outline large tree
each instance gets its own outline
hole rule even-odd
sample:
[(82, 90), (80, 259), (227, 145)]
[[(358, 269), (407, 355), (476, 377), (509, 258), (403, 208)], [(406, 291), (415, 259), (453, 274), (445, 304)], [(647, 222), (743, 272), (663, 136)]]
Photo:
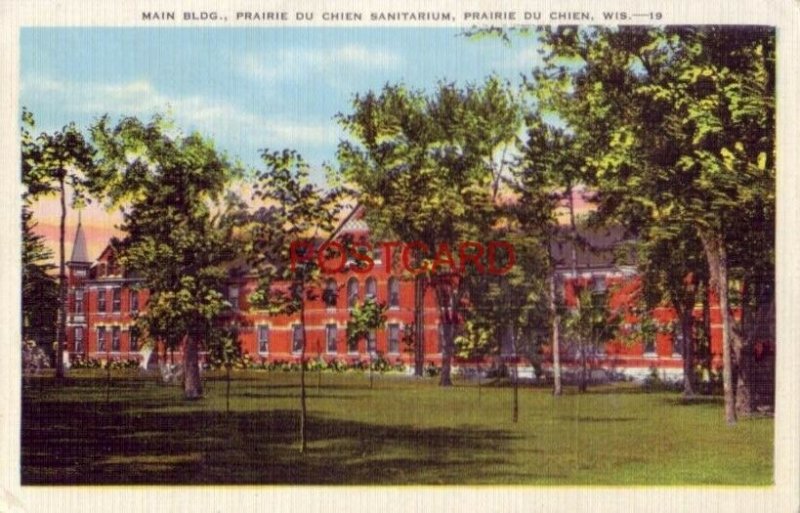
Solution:
[(231, 263), (240, 253), (234, 229), (241, 219), (242, 205), (235, 197), (225, 194), (226, 188), (236, 171), (210, 142), (196, 133), (184, 137), (160, 116), (146, 123), (131, 117), (122, 119), (113, 127), (105, 116), (91, 130), (101, 155), (94, 179), (96, 190), (122, 209), (124, 238), (115, 242), (118, 261), (128, 273), (139, 277), (151, 294), (146, 311), (136, 320), (150, 336), (164, 341), (171, 347), (181, 347), (183, 354), (185, 399), (197, 399), (203, 395), (199, 373), (198, 348), (207, 341), (212, 326), (228, 306), (223, 293)]
[[(734, 331), (735, 322), (729, 299), (730, 268), (727, 257), (740, 234), (774, 223), (774, 30), (755, 27), (585, 28), (559, 27), (541, 30), (545, 65), (535, 74), (541, 105), (556, 112), (575, 134), (586, 154), (585, 164), (591, 185), (598, 191), (599, 212), (608, 219), (628, 221), (630, 230), (646, 235), (650, 228), (673, 223), (690, 226), (703, 246), (712, 288), (722, 311), (723, 376), (727, 422), (736, 421), (734, 378), (739, 381), (740, 395), (747, 394), (750, 380), (736, 371), (742, 371), (743, 344)], [(772, 262), (762, 260), (765, 275), (771, 275)], [(770, 239), (763, 242), (770, 248), (774, 243)], [(741, 220), (733, 229), (731, 219)]]
[(58, 380), (64, 377), (63, 354), (66, 342), (67, 294), (67, 284), (65, 258), (65, 234), (68, 194), (72, 193), (72, 205), (80, 205), (83, 201), (83, 193), (87, 185), (87, 173), (92, 170), (94, 151), (77, 126), (73, 124), (66, 125), (62, 130), (50, 133), (42, 132), (38, 136), (33, 134), (35, 123), (33, 115), (29, 111), (23, 110), (21, 141), (22, 182), (25, 187), (26, 200), (34, 201), (42, 196), (57, 195), (60, 204), (58, 268), (58, 320), (56, 328), (56, 376)]
[(340, 143), (339, 158), (345, 179), (356, 188), (373, 231), (378, 236), (393, 236), (407, 242), (421, 242), (428, 250), (416, 252), (415, 267), (424, 270), (415, 274), (415, 325), (416, 374), (422, 374), (424, 325), (422, 311), (425, 290), (432, 286), (436, 294), (443, 334), (441, 386), (449, 386), (455, 331), (450, 328), (458, 322), (457, 310), (466, 293), (463, 271), (446, 265), (435, 266), (436, 257), (456, 248), (459, 242), (482, 240), (497, 218), (496, 203), (505, 164), (504, 154), (515, 143), (521, 120), (517, 100), (506, 85), (491, 77), (481, 86), (460, 87), (442, 82), (431, 95), (396, 85), (387, 85), (379, 93), (369, 92), (353, 99), (353, 113), (340, 116), (340, 122), (352, 139)]

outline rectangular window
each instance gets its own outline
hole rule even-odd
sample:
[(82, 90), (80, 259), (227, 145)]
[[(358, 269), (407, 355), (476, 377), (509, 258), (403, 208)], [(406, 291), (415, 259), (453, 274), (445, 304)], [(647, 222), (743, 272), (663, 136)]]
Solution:
[(112, 333), (111, 350), (114, 352), (120, 352), (120, 327), (114, 326), (112, 329)]
[(325, 330), (326, 328), (326, 349), (328, 353), (336, 354), (337, 350), (337, 328), (336, 324), (327, 324)]
[(98, 289), (97, 309), (99, 313), (106, 313), (106, 289), (100, 288), (102, 289)]
[(268, 326), (258, 326), (258, 348), (259, 352), (264, 354), (268, 353), (269, 347), (269, 330)]
[(399, 308), (400, 302), (400, 284), (397, 278), (392, 277), (389, 281), (389, 304), (390, 308)]
[(399, 354), (400, 338), (400, 329), (399, 324), (392, 323), (388, 325), (388, 352), (391, 354)]
[(134, 313), (138, 312), (139, 308), (139, 292), (136, 290), (130, 290), (129, 293), (130, 312)]
[(293, 352), (297, 353), (301, 352), (303, 343), (303, 336), (302, 325), (297, 324), (293, 325), (292, 348)]
[(79, 353), (83, 352), (83, 327), (75, 327), (74, 330), (74, 340), (75, 352)]
[(138, 350), (138, 331), (135, 326), (130, 328), (129, 333), (129, 351), (133, 352)]
[(112, 312), (121, 312), (121, 290), (119, 287), (115, 287), (112, 291)]
[(77, 314), (84, 314), (84, 289), (76, 289), (74, 293), (74, 312)]
[(368, 334), (367, 341), (367, 351), (372, 354), (377, 351), (377, 336), (375, 330), (371, 330)]
[(97, 336), (97, 351), (102, 352), (106, 351), (106, 327), (98, 327)]

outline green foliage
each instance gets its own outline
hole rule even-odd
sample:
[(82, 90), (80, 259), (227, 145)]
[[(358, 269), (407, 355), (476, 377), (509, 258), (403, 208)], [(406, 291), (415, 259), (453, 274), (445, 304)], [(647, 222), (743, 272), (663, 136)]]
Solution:
[(206, 340), (207, 360), (212, 368), (219, 368), (224, 367), (229, 369), (235, 366), (245, 368), (247, 363), (245, 357), (250, 355), (243, 355), (239, 338), (238, 329), (232, 326), (223, 328), (219, 327), (213, 327), (208, 335)]
[(369, 334), (384, 326), (387, 319), (385, 313), (388, 307), (383, 303), (379, 303), (375, 298), (367, 297), (362, 303), (354, 305), (350, 312), (350, 318), (347, 325), (347, 341), (348, 347), (356, 347), (361, 340), (367, 340)]
[(135, 118), (124, 118), (113, 128), (105, 116), (92, 129), (92, 136), (100, 151), (94, 187), (108, 202), (122, 208), (124, 239), (112, 241), (119, 262), (128, 272), (139, 276), (151, 295), (146, 311), (138, 317), (137, 324), (149, 337), (165, 340), (169, 347), (177, 347), (187, 336), (203, 341), (218, 317), (229, 307), (221, 292), (228, 277), (229, 266), (240, 253), (240, 244), (235, 229), (243, 218), (243, 206), (240, 200), (226, 192), (226, 187), (238, 172), (215, 149), (212, 143), (196, 133), (186, 136), (176, 133), (164, 119), (156, 117), (146, 124)]
[(583, 348), (590, 347), (597, 348), (615, 338), (620, 327), (621, 319), (619, 313), (609, 307), (609, 294), (593, 292), (584, 287), (578, 294), (579, 304), (576, 308), (569, 310), (563, 319), (565, 330), (565, 336), (578, 342)]
[(321, 274), (315, 258), (291, 268), (290, 248), (293, 243), (308, 242), (315, 250), (318, 243), (316, 239), (332, 232), (337, 215), (341, 208), (339, 201), (342, 192), (337, 189), (325, 191), (310, 181), (308, 166), (299, 154), (293, 151), (271, 152), (264, 150), (261, 155), (266, 167), (259, 173), (253, 199), (265, 203), (250, 217), (247, 250), (248, 260), (260, 276), (259, 286), (249, 299), (254, 306), (268, 310), (272, 314), (293, 314), (301, 309), (305, 300), (317, 299), (321, 287)]
[(21, 286), (22, 316), (22, 340), (34, 339), (41, 347), (48, 347), (56, 338), (56, 324), (58, 313), (59, 298), (57, 281), (53, 278), (52, 271), (56, 268), (51, 262), (53, 254), (44, 244), (44, 238), (33, 231), (36, 225), (32, 217), (32, 213), (27, 204), (23, 204), (22, 217), (22, 282)]

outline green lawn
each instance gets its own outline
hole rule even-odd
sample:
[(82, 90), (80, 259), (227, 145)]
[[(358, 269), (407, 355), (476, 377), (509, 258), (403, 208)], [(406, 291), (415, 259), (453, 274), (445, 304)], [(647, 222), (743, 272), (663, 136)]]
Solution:
[(317, 389), (317, 375), (309, 372), (309, 451), (298, 453), (299, 373), (239, 372), (232, 385), (231, 414), (225, 412), (225, 381), (207, 374), (204, 400), (185, 403), (178, 388), (159, 385), (155, 376), (140, 376), (134, 371), (117, 371), (107, 397), (103, 371), (73, 371), (64, 388), (55, 388), (51, 378), (32, 378), (23, 387), (22, 446), (22, 484), (232, 483), (385, 484), (675, 485), (769, 485), (773, 479), (773, 419), (744, 420), (734, 427), (725, 426), (720, 398), (707, 398), (683, 405), (675, 392), (648, 393), (630, 385), (599, 387), (582, 396), (568, 389), (566, 395), (555, 399), (545, 388), (520, 388), (520, 422), (511, 423), (511, 388), (458, 382), (451, 390), (437, 387), (435, 381), (388, 375), (376, 378), (374, 390), (363, 374), (322, 374), (322, 387)]

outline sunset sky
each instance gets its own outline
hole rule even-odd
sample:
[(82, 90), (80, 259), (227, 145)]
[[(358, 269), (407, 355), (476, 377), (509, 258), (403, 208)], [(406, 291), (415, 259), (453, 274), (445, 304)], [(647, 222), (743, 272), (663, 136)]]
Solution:
[[(451, 29), (385, 28), (150, 29), (146, 28), (25, 28), (21, 36), (21, 104), (34, 113), (38, 130), (53, 131), (72, 121), (84, 128), (106, 112), (112, 116), (134, 115), (146, 120), (156, 113), (168, 112), (185, 132), (196, 130), (213, 139), (220, 149), (249, 166), (259, 166), (259, 149), (297, 149), (315, 169), (335, 159), (336, 146), (342, 134), (333, 116), (340, 112), (349, 112), (353, 94), (381, 88), (382, 84), (401, 82), (413, 88), (430, 89), (440, 80), (461, 84), (479, 82), (492, 73), (516, 83), (539, 61), (534, 38), (518, 38), (509, 46), (495, 39), (470, 40)], [(91, 258), (95, 258), (115, 231), (120, 215), (92, 205), (82, 213)], [(39, 231), (57, 247), (59, 203), (53, 199), (40, 202), (35, 211)], [(76, 212), (68, 212), (67, 251), (68, 258), (77, 221)]]

